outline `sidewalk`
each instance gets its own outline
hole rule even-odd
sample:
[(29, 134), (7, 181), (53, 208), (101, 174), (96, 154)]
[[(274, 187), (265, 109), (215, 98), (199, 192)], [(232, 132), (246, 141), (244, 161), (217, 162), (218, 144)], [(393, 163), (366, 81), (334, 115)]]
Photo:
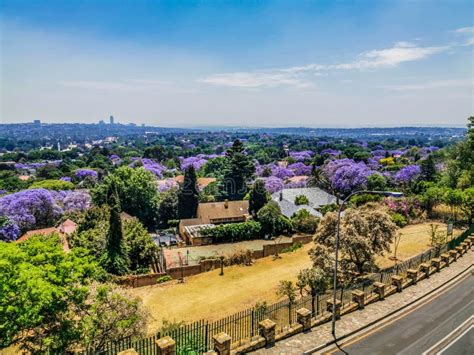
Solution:
[[(384, 301), (380, 301), (366, 306), (365, 309), (353, 312), (342, 317), (337, 323), (337, 333), (338, 337), (342, 336), (358, 329), (384, 316), (417, 299), (450, 280), (455, 276), (459, 274), (474, 263), (474, 253), (471, 249), (462, 257), (448, 267), (441, 270), (441, 272), (431, 275), (429, 279), (424, 279), (417, 284), (404, 289), (402, 293), (398, 293), (386, 298)], [(282, 355), (297, 354), (301, 354), (306, 351), (329, 342), (333, 339), (331, 333), (331, 323), (326, 323), (322, 325), (315, 327), (308, 333), (300, 333), (294, 336), (276, 343), (274, 347), (267, 349), (263, 349), (253, 352), (253, 354), (277, 354)]]

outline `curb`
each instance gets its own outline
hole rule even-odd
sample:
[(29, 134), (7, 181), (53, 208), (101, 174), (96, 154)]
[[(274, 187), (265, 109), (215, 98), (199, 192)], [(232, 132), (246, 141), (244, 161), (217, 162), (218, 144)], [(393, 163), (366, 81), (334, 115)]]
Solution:
[(350, 337), (360, 332), (361, 331), (371, 327), (382, 321), (386, 320), (399, 312), (404, 310), (429, 296), (457, 280), (461, 277), (465, 275), (474, 265), (474, 264), (470, 264), (469, 266), (464, 269), (458, 274), (449, 280), (440, 285), (418, 298), (403, 306), (398, 309), (391, 312), (361, 327), (337, 338), (326, 343), (305, 351), (301, 354), (312, 354), (334, 344), (339, 341)]

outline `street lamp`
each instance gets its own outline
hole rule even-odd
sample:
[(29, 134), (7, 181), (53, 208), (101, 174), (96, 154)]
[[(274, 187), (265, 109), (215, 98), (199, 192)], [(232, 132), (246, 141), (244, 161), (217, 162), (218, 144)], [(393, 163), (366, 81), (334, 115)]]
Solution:
[(345, 198), (339, 206), (337, 224), (335, 244), (335, 261), (334, 265), (333, 286), (333, 295), (332, 334), (337, 346), (335, 329), (336, 321), (336, 300), (337, 294), (336, 290), (337, 282), (338, 255), (339, 250), (340, 228), (341, 213), (344, 206), (349, 199), (353, 196), (359, 194), (376, 194), (391, 197), (399, 198), (403, 196), (403, 192), (385, 191), (379, 191), (363, 190), (353, 192)]

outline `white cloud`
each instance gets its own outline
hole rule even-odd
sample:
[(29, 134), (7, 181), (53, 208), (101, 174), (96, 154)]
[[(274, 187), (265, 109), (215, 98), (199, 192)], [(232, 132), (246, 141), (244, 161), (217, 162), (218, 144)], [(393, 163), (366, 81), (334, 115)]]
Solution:
[(273, 72), (241, 72), (217, 74), (206, 77), (198, 80), (200, 82), (220, 86), (247, 88), (269, 88), (281, 86), (290, 86), (302, 88), (312, 85), (308, 82), (300, 79), (292, 74), (279, 71)]
[(474, 78), (469, 79), (452, 79), (432, 81), (421, 83), (415, 84), (393, 85), (388, 85), (380, 86), (379, 88), (387, 89), (397, 91), (414, 91), (436, 89), (440, 88), (457, 87), (474, 87)]
[(453, 32), (460, 34), (473, 34), (474, 32), (474, 27), (464, 27), (462, 28), (457, 29)]
[(281, 86), (292, 86), (302, 88), (311, 86), (310, 76), (318, 75), (324, 71), (359, 70), (372, 70), (380, 68), (393, 67), (397, 66), (402, 63), (421, 60), (438, 53), (445, 51), (450, 48), (449, 46), (429, 47), (421, 47), (409, 42), (398, 42), (393, 47), (379, 50), (373, 50), (362, 53), (353, 61), (345, 63), (329, 64), (321, 64), (313, 63), (303, 66), (296, 66), (269, 70), (250, 72), (239, 72), (215, 74), (198, 80), (200, 82), (220, 86), (244, 88), (267, 88)]
[(465, 46), (469, 46), (474, 45), (474, 27), (464, 27), (453, 31), (455, 33), (460, 36), (467, 36), (467, 38), (463, 44), (461, 45)]

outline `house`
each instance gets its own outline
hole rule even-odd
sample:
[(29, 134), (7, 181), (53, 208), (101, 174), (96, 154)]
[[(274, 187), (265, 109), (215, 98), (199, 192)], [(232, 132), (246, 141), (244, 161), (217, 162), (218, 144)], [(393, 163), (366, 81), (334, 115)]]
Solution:
[(211, 241), (201, 235), (199, 231), (205, 228), (213, 227), (217, 224), (244, 222), (249, 218), (249, 211), (248, 213), (249, 204), (247, 200), (237, 201), (227, 201), (219, 202), (200, 203), (197, 209), (196, 218), (186, 219), (182, 219), (179, 224), (179, 232), (182, 238), (188, 243), (195, 245), (209, 244)]
[[(273, 194), (271, 199), (278, 203), (282, 212), (285, 216), (290, 217), (299, 210), (305, 209), (312, 214), (318, 217), (322, 216), (319, 211), (321, 207), (328, 204), (337, 203), (337, 198), (321, 189), (316, 187), (310, 188), (287, 188)], [(308, 200), (308, 204), (302, 205), (298, 205), (295, 203), (296, 197), (304, 194)]]
[(67, 220), (62, 223), (57, 227), (52, 227), (34, 230), (29, 231), (22, 235), (16, 242), (19, 243), (23, 242), (27, 240), (34, 235), (50, 235), (56, 233), (59, 235), (61, 241), (63, 246), (63, 250), (66, 252), (70, 252), (70, 249), (67, 238), (70, 235), (77, 229), (77, 224), (68, 218)]

